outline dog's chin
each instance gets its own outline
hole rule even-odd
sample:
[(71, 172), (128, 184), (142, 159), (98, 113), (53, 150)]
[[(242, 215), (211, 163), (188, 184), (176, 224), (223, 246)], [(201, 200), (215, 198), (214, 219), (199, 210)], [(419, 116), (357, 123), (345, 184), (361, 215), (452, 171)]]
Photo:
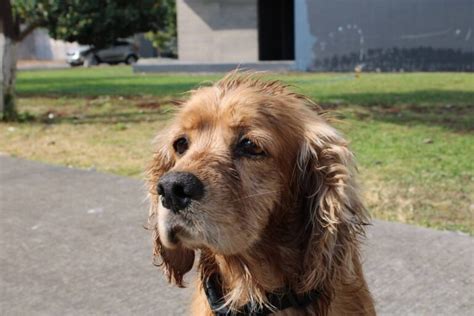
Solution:
[(192, 228), (187, 225), (180, 215), (175, 214), (170, 210), (164, 207), (160, 206), (158, 214), (158, 230), (160, 237), (161, 242), (163, 246), (170, 249), (174, 249), (179, 247), (192, 248), (196, 248), (195, 242), (193, 241), (192, 234)]
[[(185, 248), (194, 250), (201, 249), (207, 249), (217, 254), (226, 255), (235, 255), (245, 250), (250, 247), (252, 243), (248, 240), (248, 236), (242, 234), (238, 239), (235, 234), (219, 233), (216, 229), (212, 232), (202, 232), (197, 230), (190, 221), (185, 219), (183, 215), (177, 214), (166, 208), (160, 205), (158, 212), (158, 230), (161, 242), (163, 246), (169, 249)], [(214, 238), (206, 238), (207, 235), (213, 236), (217, 235), (221, 237), (218, 240)], [(214, 222), (214, 229), (218, 224)]]

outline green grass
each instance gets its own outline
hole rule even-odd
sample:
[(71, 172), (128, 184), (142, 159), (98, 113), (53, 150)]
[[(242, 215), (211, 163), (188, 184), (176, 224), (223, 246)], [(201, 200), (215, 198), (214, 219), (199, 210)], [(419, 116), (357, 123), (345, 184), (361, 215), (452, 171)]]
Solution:
[[(350, 140), (358, 160), (367, 203), (375, 217), (432, 227), (473, 233), (474, 197), (474, 175), (472, 159), (474, 155), (474, 75), (462, 73), (425, 73), (363, 74), (357, 79), (351, 74), (291, 74), (272, 76), (294, 85), (294, 89), (309, 96), (326, 108), (332, 109), (341, 122), (337, 124)], [(27, 158), (84, 168), (90, 168), (139, 178), (146, 162), (150, 157), (152, 137), (166, 124), (172, 110), (171, 99), (186, 97), (184, 92), (206, 82), (218, 79), (219, 75), (159, 74), (152, 75), (133, 74), (129, 67), (99, 67), (91, 69), (80, 68), (64, 70), (20, 72), (18, 78), (19, 109), (27, 120), (23, 123), (0, 124), (0, 151)]]
[[(302, 92), (323, 103), (346, 103), (366, 105), (388, 105), (405, 104), (430, 105), (435, 104), (448, 105), (452, 104), (463, 105), (472, 105), (474, 97), (474, 75), (465, 73), (401, 73), (397, 74), (362, 74), (358, 80), (351, 74), (292, 74), (275, 77), (301, 88)], [(163, 74), (155, 75), (133, 74), (129, 67), (102, 67), (94, 69), (77, 68), (64, 70), (20, 72), (18, 78), (18, 93), (22, 95), (58, 95), (91, 96), (114, 95), (124, 96), (135, 95), (148, 95), (161, 96), (178, 95), (208, 80), (216, 80), (219, 75)]]
[[(295, 90), (307, 95), (324, 106), (360, 105), (379, 119), (387, 121), (430, 125), (435, 124), (458, 130), (473, 130), (474, 75), (467, 73), (412, 73), (382, 74), (370, 73), (357, 78), (352, 74), (291, 74), (283, 76), (268, 76), (271, 78), (284, 79), (284, 81), (295, 86)], [(93, 69), (78, 68), (64, 70), (20, 72), (18, 76), (18, 92), (20, 96), (81, 97), (114, 96), (148, 96), (182, 98), (184, 92), (217, 79), (219, 75), (161, 74), (154, 75), (144, 74), (133, 74), (130, 67), (100, 67)]]

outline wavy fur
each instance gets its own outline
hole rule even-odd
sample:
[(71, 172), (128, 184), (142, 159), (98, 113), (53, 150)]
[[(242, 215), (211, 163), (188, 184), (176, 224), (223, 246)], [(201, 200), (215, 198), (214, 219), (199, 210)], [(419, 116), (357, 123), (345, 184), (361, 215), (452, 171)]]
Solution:
[[(201, 251), (198, 267), (199, 274), (192, 312), (197, 315), (212, 315), (202, 288), (202, 281), (214, 272), (220, 275), (227, 306), (235, 310), (250, 302), (255, 307), (267, 305), (266, 294), (288, 286), (298, 294), (317, 289), (321, 291), (321, 297), (304, 310), (291, 308), (275, 314), (285, 315), (375, 315), (373, 302), (363, 275), (359, 251), (360, 241), (369, 217), (362, 203), (355, 178), (356, 170), (354, 159), (346, 141), (329, 123), (319, 107), (306, 97), (293, 92), (290, 87), (278, 81), (266, 81), (252, 73), (232, 72), (214, 85), (192, 91), (188, 100), (184, 103), (171, 127), (157, 138), (156, 152), (148, 169), (149, 192), (151, 204), (148, 228), (153, 231), (154, 252), (170, 282), (183, 287), (183, 276), (193, 267), (195, 250)], [(190, 171), (202, 180), (206, 188), (204, 200), (194, 202), (182, 217), (171, 216), (160, 206), (156, 188), (159, 178), (168, 171)], [(264, 159), (250, 159), (236, 158), (232, 148), (244, 134), (264, 150), (267, 155)], [(160, 221), (181, 223), (186, 218), (184, 229), (187, 233), (179, 244), (170, 246), (163, 232), (160, 239)], [(187, 135), (191, 145), (183, 157), (173, 153), (172, 142), (179, 135)]]

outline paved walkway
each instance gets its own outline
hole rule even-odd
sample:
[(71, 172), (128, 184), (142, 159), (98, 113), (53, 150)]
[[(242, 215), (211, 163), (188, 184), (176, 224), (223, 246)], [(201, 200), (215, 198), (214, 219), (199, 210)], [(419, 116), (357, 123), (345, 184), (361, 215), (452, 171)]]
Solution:
[(17, 69), (20, 71), (42, 70), (65, 69), (71, 68), (71, 66), (64, 61), (52, 60), (19, 60), (17, 63)]
[[(0, 315), (100, 315), (104, 314), (123, 315), (186, 315), (190, 291), (168, 287), (161, 275), (151, 264), (151, 245), (149, 233), (142, 228), (147, 212), (143, 186), (140, 181), (92, 172), (53, 166), (1, 156), (0, 161)], [(375, 221), (369, 232), (365, 255), (365, 271), (376, 300), (379, 315), (474, 315), (474, 267), (473, 263), (474, 247), (473, 238), (449, 232), (441, 232), (406, 225)]]
[(166, 73), (170, 72), (175, 73), (211, 73), (228, 72), (238, 68), (243, 69), (250, 69), (258, 71), (287, 72), (295, 69), (295, 61), (264, 61), (237, 63), (229, 62), (225, 63), (221, 62), (191, 62), (167, 58), (142, 58), (132, 66), (134, 72), (138, 73), (151, 72), (162, 72)]

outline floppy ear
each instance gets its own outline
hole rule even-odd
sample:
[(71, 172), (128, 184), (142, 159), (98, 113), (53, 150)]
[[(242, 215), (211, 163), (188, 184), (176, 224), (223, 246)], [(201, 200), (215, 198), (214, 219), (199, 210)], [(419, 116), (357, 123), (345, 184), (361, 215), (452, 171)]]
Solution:
[(157, 191), (157, 185), (160, 177), (173, 167), (175, 162), (167, 147), (161, 139), (157, 137), (156, 141), (158, 149), (155, 153), (152, 161), (147, 169), (147, 179), (149, 191), (148, 194), (150, 202), (150, 207), (148, 221), (146, 228), (153, 232), (153, 239), (154, 245), (153, 254), (154, 264), (163, 267), (164, 272), (168, 279), (168, 282), (173, 283), (180, 287), (183, 287), (183, 276), (192, 269), (195, 255), (193, 250), (182, 247), (171, 249), (165, 247), (161, 244), (158, 228), (158, 209), (159, 197)]
[(319, 116), (306, 124), (304, 139), (300, 150), (298, 164), (300, 170), (299, 179), (299, 199), (303, 209), (306, 220), (304, 267), (300, 287), (302, 292), (318, 289), (329, 290), (334, 288), (331, 283), (343, 273), (347, 278), (354, 274), (354, 260), (358, 259), (358, 235), (364, 234), (364, 226), (368, 221), (368, 216), (362, 203), (354, 177), (356, 171), (353, 156), (342, 136)]

